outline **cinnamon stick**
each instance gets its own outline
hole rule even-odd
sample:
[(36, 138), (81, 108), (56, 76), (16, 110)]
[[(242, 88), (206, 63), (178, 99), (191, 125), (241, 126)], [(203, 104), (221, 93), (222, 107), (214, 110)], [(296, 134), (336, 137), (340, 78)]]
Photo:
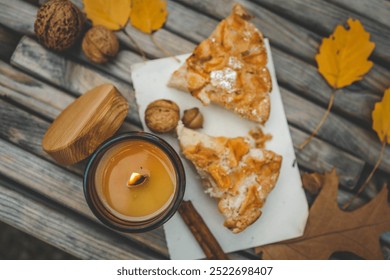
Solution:
[(207, 226), (202, 218), (194, 207), (191, 201), (182, 201), (178, 211), (182, 218), (189, 228), (201, 247), (207, 258), (208, 259), (212, 259), (227, 260), (228, 258), (215, 238)]

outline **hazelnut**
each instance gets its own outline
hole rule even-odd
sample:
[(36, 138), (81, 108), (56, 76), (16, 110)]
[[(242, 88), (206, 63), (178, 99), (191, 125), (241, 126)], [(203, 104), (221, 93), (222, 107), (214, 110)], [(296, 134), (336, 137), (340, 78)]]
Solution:
[(184, 114), (182, 118), (182, 121), (184, 125), (185, 126), (192, 129), (202, 128), (203, 126), (203, 120), (204, 122), (203, 116), (199, 109), (196, 107), (189, 109), (184, 111)]
[(41, 7), (38, 11), (34, 26), (35, 33), (41, 43), (52, 50), (61, 51), (68, 49), (75, 43), (82, 31), (84, 24), (84, 17), (82, 13), (74, 4), (67, 0), (52, 0), (41, 6)]
[(148, 105), (145, 111), (145, 120), (146, 124), (151, 131), (158, 133), (164, 133), (169, 132), (175, 129), (178, 123), (180, 115), (180, 110), (177, 104), (170, 100), (160, 99), (153, 102)]
[(115, 34), (110, 30), (103, 26), (95, 26), (90, 29), (85, 35), (82, 44), (82, 48), (84, 53), (89, 60), (96, 63), (105, 63), (114, 58), (117, 54), (119, 50), (119, 43), (117, 38)]

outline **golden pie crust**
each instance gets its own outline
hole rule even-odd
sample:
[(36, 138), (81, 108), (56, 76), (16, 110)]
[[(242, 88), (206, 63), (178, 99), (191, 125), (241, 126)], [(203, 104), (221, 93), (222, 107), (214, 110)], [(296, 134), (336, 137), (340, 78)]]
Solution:
[(229, 17), (220, 22), (209, 38), (199, 44), (183, 66), (173, 73), (168, 85), (190, 93), (206, 105), (212, 102), (224, 107), (247, 119), (263, 124), (269, 119), (270, 105), (269, 94), (272, 89), (271, 77), (267, 66), (267, 55), (263, 35), (252, 23), (248, 22), (250, 16), (241, 5), (235, 4)]
[(257, 220), (261, 214), (261, 209), (268, 195), (274, 187), (278, 178), (282, 160), (281, 156), (271, 151), (258, 148), (254, 139), (241, 137), (232, 138), (222, 137), (214, 137), (186, 128), (181, 124), (178, 125), (177, 132), (182, 152), (186, 158), (192, 162), (201, 178), (206, 192), (207, 193), (218, 200), (218, 209), (225, 217), (224, 225), (235, 233), (239, 233)]

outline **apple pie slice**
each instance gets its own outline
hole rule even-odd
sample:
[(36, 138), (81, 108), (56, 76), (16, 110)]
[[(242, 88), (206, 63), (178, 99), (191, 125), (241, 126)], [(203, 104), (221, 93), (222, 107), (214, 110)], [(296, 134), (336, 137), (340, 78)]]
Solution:
[(222, 137), (214, 137), (186, 128), (180, 122), (177, 128), (178, 137), (182, 152), (186, 158), (192, 162), (201, 178), (207, 193), (218, 200), (218, 207), (220, 212), (224, 215), (225, 219), (224, 225), (235, 233), (239, 233), (257, 220), (261, 214), (261, 209), (268, 195), (274, 187), (278, 178), (281, 165), (282, 157), (271, 151), (257, 148), (253, 139), (241, 137), (232, 138)]
[(267, 67), (267, 54), (262, 33), (251, 23), (247, 20), (251, 17), (240, 4), (236, 4), (228, 17), (220, 22), (209, 38), (200, 43), (195, 49), (193, 53), (179, 69), (172, 74), (168, 86), (190, 93), (205, 105), (213, 102), (230, 110), (247, 119), (263, 124), (268, 120), (270, 109), (269, 94), (272, 88), (271, 76)]

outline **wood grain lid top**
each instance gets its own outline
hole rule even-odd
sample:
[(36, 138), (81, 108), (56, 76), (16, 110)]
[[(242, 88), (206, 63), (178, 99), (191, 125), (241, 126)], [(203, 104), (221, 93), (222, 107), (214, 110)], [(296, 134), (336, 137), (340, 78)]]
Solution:
[(128, 112), (128, 105), (127, 101), (121, 94), (113, 84), (103, 84), (87, 92), (72, 103), (59, 115), (48, 129), (42, 141), (43, 149), (55, 159), (59, 163), (65, 165), (70, 165), (80, 161), (91, 155), (100, 144), (114, 134), (122, 124)]

